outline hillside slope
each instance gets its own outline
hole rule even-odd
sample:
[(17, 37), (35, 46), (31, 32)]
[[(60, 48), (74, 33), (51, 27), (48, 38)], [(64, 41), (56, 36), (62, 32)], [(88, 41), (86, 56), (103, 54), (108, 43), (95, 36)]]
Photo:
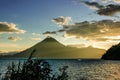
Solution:
[(120, 60), (120, 43), (118, 44), (113, 46), (109, 49), (108, 49), (104, 55), (103, 54), (102, 59), (111, 60)]
[(31, 52), (34, 50), (36, 50), (36, 52), (34, 52), (33, 57), (46, 58), (100, 58), (103, 52), (104, 54), (105, 50), (101, 49), (94, 48), (90, 47), (84, 48), (76, 48), (65, 46), (57, 41), (56, 39), (49, 37), (48, 37), (42, 41), (38, 43), (32, 47), (23, 51), (12, 56), (13, 57), (29, 57)]

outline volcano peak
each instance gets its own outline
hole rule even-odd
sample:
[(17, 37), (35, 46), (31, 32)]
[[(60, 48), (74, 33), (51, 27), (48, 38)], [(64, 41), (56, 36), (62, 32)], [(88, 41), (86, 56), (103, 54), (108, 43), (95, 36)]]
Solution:
[(58, 42), (56, 39), (50, 36), (48, 36), (41, 42)]
[[(20, 53), (15, 54), (11, 57), (29, 57), (31, 54), (32, 52), (32, 57), (47, 58), (96, 58), (100, 56), (99, 54), (103, 52), (105, 50), (103, 50), (92, 48), (87, 47), (89, 48), (80, 48), (80, 49), (67, 46), (66, 46), (62, 44), (54, 38), (49, 36), (47, 37), (42, 41), (31, 47), (25, 50), (20, 52)], [(92, 53), (91, 51), (92, 49)], [(34, 50), (34, 54), (33, 52)]]

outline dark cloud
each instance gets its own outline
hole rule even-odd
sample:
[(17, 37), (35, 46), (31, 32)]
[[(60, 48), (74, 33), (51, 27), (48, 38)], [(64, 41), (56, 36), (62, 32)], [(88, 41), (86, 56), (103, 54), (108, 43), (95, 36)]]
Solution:
[(98, 4), (100, 3), (94, 2), (82, 1), (83, 3), (90, 7), (92, 7), (92, 9), (97, 8), (96, 13), (100, 15), (112, 16), (113, 15), (117, 13), (118, 12), (120, 12), (120, 5), (114, 4), (110, 4), (105, 6), (103, 5)]
[(0, 33), (6, 33), (10, 32), (11, 33), (25, 33), (27, 31), (17, 28), (16, 25), (17, 24), (5, 22), (0, 22)]
[(14, 41), (21, 40), (23, 39), (19, 37), (8, 37), (8, 40)]
[(43, 35), (47, 35), (56, 34), (56, 31), (47, 31), (43, 33)]
[(64, 32), (66, 30), (63, 29), (61, 29), (56, 32)]
[(71, 21), (71, 17), (67, 17), (59, 16), (61, 17), (54, 18), (52, 21), (57, 24), (62, 25), (66, 25), (70, 22), (68, 21)]
[(102, 15), (106, 15), (111, 16), (118, 12), (120, 12), (120, 5), (119, 5), (110, 4), (106, 6), (103, 8), (99, 8), (101, 9), (97, 10), (97, 14)]
[[(67, 25), (63, 26), (64, 31), (65, 29), (65, 32), (64, 36), (66, 37), (70, 37), (83, 38), (87, 40), (103, 41), (111, 40), (117, 38), (118, 35), (119, 37), (120, 31), (120, 22), (115, 22), (111, 20), (102, 20), (100, 21), (90, 22), (86, 21), (78, 23), (76, 23), (72, 25)], [(108, 36), (114, 36), (114, 38), (108, 38)], [(70, 27), (66, 29), (67, 28), (64, 28), (65, 27), (67, 27), (65, 26)]]
[(99, 8), (97, 9), (103, 8), (103, 6), (98, 4), (97, 2), (94, 2), (82, 1), (84, 3), (88, 6), (92, 8)]

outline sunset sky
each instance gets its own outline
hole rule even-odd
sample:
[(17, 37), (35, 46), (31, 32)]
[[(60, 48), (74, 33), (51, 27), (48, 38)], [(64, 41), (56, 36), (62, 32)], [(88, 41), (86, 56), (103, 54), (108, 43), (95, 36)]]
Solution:
[(98, 48), (107, 49), (112, 45), (116, 44), (120, 42), (120, 0), (0, 0), (0, 47), (0, 51), (1, 53), (5, 52), (16, 51), (20, 51), (30, 47), (34, 45), (42, 40), (47, 36), (51, 36), (55, 38), (60, 42), (66, 45), (76, 45), (80, 47), (84, 47), (91, 46)]

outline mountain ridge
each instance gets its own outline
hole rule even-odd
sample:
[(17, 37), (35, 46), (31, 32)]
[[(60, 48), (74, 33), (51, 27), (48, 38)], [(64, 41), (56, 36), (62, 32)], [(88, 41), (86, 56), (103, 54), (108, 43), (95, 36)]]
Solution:
[(19, 53), (13, 55), (10, 57), (16, 57), (14, 58), (19, 57), (29, 57), (31, 52), (35, 49), (36, 51), (33, 55), (33, 57), (44, 58), (98, 58), (102, 57), (100, 56), (104, 51), (105, 50), (94, 48), (89, 48), (91, 49), (87, 48), (79, 48), (81, 49), (66, 46), (62, 44), (58, 41), (55, 39), (51, 37), (48, 37), (46, 38), (40, 42), (29, 48)]

